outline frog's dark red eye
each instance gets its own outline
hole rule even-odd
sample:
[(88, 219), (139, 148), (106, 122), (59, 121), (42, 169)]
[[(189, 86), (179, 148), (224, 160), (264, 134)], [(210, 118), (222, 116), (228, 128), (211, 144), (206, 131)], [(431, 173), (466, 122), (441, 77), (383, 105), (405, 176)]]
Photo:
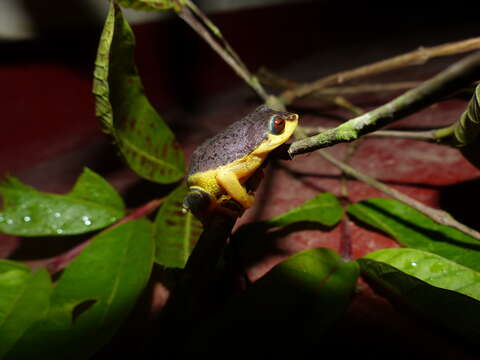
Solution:
[(285, 128), (285, 119), (279, 116), (275, 115), (271, 117), (270, 124), (270, 132), (273, 134), (277, 135), (282, 133)]

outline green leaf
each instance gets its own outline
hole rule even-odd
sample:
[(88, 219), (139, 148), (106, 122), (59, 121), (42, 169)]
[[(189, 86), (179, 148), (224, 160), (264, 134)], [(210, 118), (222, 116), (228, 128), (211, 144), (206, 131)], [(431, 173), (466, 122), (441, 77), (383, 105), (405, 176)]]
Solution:
[(363, 274), (378, 287), (386, 292), (387, 296), (408, 306), (425, 317), (478, 345), (480, 336), (480, 280), (479, 273), (450, 261), (439, 256), (415, 249), (385, 249), (368, 254), (366, 258), (358, 260)]
[(262, 222), (269, 227), (285, 226), (299, 222), (315, 222), (330, 227), (339, 222), (343, 214), (343, 210), (335, 196), (330, 193), (323, 193), (315, 197), (279, 216)]
[(383, 249), (368, 254), (365, 258), (383, 262), (392, 266), (433, 286), (458, 292), (476, 299), (480, 301), (480, 273), (451, 261), (440, 256), (427, 252), (415, 249)]
[(282, 345), (282, 350), (308, 350), (308, 346), (321, 343), (323, 336), (345, 311), (353, 294), (358, 274), (358, 265), (354, 262), (344, 263), (336, 252), (328, 249), (313, 249), (296, 254), (273, 268), (266, 275), (256, 282), (242, 295), (237, 297), (213, 318), (195, 331), (187, 348), (189, 352), (223, 352), (229, 349), (251, 353), (260, 349), (278, 349), (278, 344)]
[(458, 121), (454, 125), (454, 134), (456, 142), (455, 146), (459, 147), (465, 157), (474, 165), (478, 168), (480, 168), (480, 85), (477, 86), (467, 108)]
[(156, 262), (166, 267), (180, 268), (184, 267), (189, 256), (202, 232), (202, 224), (193, 216), (191, 212), (182, 213), (182, 203), (189, 190), (183, 183), (171, 193), (162, 205), (157, 214), (154, 225), (154, 238), (156, 245), (156, 254), (155, 258)]
[(57, 283), (51, 298), (51, 304), (48, 314), (31, 328), (9, 355), (11, 359), (47, 358), (52, 359), (84, 359), (89, 357), (109, 340), (127, 316), (148, 281), (153, 263), (154, 249), (151, 233), (151, 223), (143, 219), (131, 221), (105, 231), (95, 237), (83, 251), (66, 269)]
[(480, 271), (480, 243), (473, 238), (453, 228), (435, 223), (434, 221), (404, 203), (392, 199), (378, 198), (371, 198), (348, 207), (348, 213), (363, 222), (391, 236), (403, 246), (409, 247), (431, 252), (473, 269)]
[(35, 236), (68, 235), (84, 233), (105, 227), (120, 219), (125, 213), (123, 201), (113, 187), (100, 176), (89, 169), (85, 168), (71, 192), (65, 195), (60, 195), (40, 192), (22, 183), (18, 179), (10, 177), (4, 182), (0, 184), (0, 193), (3, 197), (4, 208), (0, 215), (0, 231), (5, 233), (23, 236)]
[(124, 18), (120, 9), (111, 1), (109, 11), (101, 37), (95, 65), (93, 92), (96, 100), (96, 114), (102, 122), (106, 131), (114, 136), (117, 145), (130, 168), (143, 177), (154, 182), (165, 183), (171, 183), (177, 181), (183, 177), (185, 168), (184, 156), (173, 134), (166, 124), (149, 102), (144, 93), (143, 86), (134, 62), (134, 54), (135, 40), (132, 30)]
[(34, 274), (32, 274), (29, 268), (20, 264), (8, 261), (0, 260), (0, 358), (2, 358), (32, 324), (41, 318), (46, 312), (48, 308), (50, 295), (52, 288), (49, 276), (45, 270), (41, 270)]
[(171, 9), (178, 11), (181, 6), (183, 1), (165, 0), (116, 0), (116, 3), (124, 7), (131, 8), (136, 10), (147, 11), (161, 11)]

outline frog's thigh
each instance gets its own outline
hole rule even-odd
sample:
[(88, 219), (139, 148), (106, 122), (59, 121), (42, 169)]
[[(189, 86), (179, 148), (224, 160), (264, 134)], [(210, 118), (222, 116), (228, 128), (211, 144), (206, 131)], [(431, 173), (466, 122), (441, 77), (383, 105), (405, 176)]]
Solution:
[(254, 197), (248, 194), (246, 190), (243, 186), (238, 179), (238, 174), (230, 169), (224, 169), (217, 172), (216, 178), (218, 182), (225, 190), (228, 194), (245, 208), (248, 208), (252, 206), (254, 199)]

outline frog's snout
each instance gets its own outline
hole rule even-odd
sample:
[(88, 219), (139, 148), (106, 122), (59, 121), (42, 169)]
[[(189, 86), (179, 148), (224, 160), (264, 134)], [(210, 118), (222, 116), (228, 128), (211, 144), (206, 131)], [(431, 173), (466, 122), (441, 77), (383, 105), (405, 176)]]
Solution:
[(211, 203), (211, 199), (209, 194), (203, 190), (199, 188), (194, 188), (190, 190), (190, 191), (184, 199), (183, 204), (183, 212), (191, 211), (194, 214), (198, 214), (205, 211), (209, 209)]

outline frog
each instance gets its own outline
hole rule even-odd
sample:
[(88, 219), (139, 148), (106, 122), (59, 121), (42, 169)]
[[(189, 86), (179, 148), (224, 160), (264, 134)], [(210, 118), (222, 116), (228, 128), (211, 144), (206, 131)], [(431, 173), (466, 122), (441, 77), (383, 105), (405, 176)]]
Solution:
[[(254, 196), (253, 192), (258, 185), (259, 181), (258, 173), (265, 164), (269, 154), (275, 149), (289, 140), (298, 125), (298, 114), (284, 111), (276, 111), (265, 105), (258, 107), (252, 112), (232, 124), (219, 133), (203, 142), (192, 154), (187, 179), (187, 184), (189, 191), (183, 202), (184, 212), (190, 211), (198, 217), (217, 211), (236, 216), (252, 206), (254, 202)], [(248, 186), (253, 178), (257, 183), (253, 186)]]

